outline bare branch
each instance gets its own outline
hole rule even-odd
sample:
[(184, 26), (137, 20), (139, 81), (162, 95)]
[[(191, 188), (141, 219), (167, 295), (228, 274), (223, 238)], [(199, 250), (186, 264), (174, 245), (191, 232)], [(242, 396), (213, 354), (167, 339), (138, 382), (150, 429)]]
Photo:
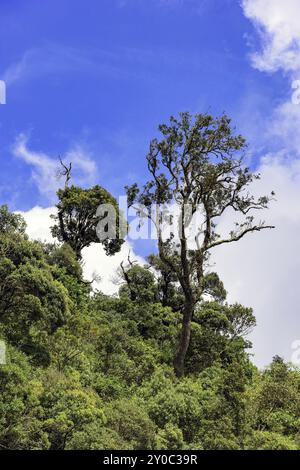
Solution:
[(250, 227), (244, 230), (240, 233), (228, 239), (219, 240), (212, 243), (206, 247), (205, 251), (207, 251), (217, 246), (224, 244), (238, 241), (243, 238), (246, 234), (253, 232), (258, 232), (265, 229), (274, 229), (275, 227), (276, 226), (271, 226), (260, 225), (256, 226)]
[(65, 188), (68, 188), (69, 182), (71, 178), (72, 164), (72, 162), (69, 163), (69, 165), (66, 165), (63, 161), (59, 155), (60, 166), (61, 164), (61, 168), (62, 169), (58, 170), (58, 178), (63, 177), (65, 177)]

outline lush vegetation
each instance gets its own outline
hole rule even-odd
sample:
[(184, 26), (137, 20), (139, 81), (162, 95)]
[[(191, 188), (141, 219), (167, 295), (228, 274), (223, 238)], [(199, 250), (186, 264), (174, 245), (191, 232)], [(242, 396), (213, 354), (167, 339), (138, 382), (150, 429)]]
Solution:
[[(59, 194), (58, 215), (53, 231), (61, 243), (49, 245), (27, 239), (25, 221), (5, 206), (0, 207), (0, 337), (7, 345), (7, 363), (0, 366), (0, 448), (5, 449), (224, 449), (300, 449), (300, 372), (277, 356), (265, 371), (259, 371), (250, 360), (251, 345), (246, 336), (255, 326), (255, 318), (251, 309), (238, 304), (229, 305), (226, 300), (226, 291), (217, 274), (205, 269), (208, 249), (219, 242), (212, 219), (216, 213), (233, 203), (235, 210), (247, 213), (250, 207), (265, 208), (269, 199), (263, 198), (258, 201), (243, 198), (238, 192), (254, 178), (249, 173), (232, 167), (231, 154), (220, 167), (206, 157), (196, 169), (195, 162), (199, 156), (194, 147), (205, 149), (205, 139), (212, 139), (211, 125), (215, 128), (225, 153), (224, 133), (230, 152), (243, 146), (242, 139), (231, 140), (227, 121), (202, 121), (198, 118), (199, 131), (206, 125), (206, 134), (199, 140), (187, 140), (193, 160), (191, 170), (196, 181), (204, 167), (204, 199), (210, 220), (205, 230), (205, 250), (187, 251), (182, 258), (161, 240), (158, 254), (149, 256), (146, 267), (130, 262), (119, 267), (122, 281), (118, 296), (110, 297), (93, 290), (82, 274), (81, 249), (95, 241), (93, 211), (98, 197), (115, 202), (107, 192), (98, 186), (89, 190), (66, 186)], [(183, 137), (181, 131), (190, 132), (188, 117), (184, 114), (181, 122), (173, 122), (173, 128), (163, 128), (168, 142), (178, 157)], [(161, 188), (168, 186), (166, 180), (156, 174), (156, 165), (149, 156), (157, 187), (147, 185), (144, 198), (159, 197)], [(263, 229), (249, 220), (232, 233), (229, 241), (236, 241), (247, 232)], [(178, 355), (187, 326), (183, 321), (187, 310), (189, 335), (182, 361), (178, 366)], [(164, 142), (150, 148), (167, 159), (170, 153)], [(120, 249), (122, 239), (105, 243), (108, 255)], [(225, 186), (218, 186), (220, 170), (225, 172)], [(132, 203), (139, 190), (135, 187), (128, 190)], [(201, 271), (197, 271), (197, 259), (201, 264)]]
[(192, 337), (187, 359), (185, 378), (177, 379), (173, 370), (173, 355), (180, 329), (181, 314), (174, 308), (180, 296), (173, 285), (169, 285), (169, 306), (165, 297), (163, 277), (155, 278), (149, 269), (133, 265), (125, 271), (130, 280), (121, 287), (119, 297), (108, 297), (96, 292), (91, 293), (89, 285), (82, 278), (81, 267), (69, 245), (51, 246), (28, 240), (24, 232), (24, 224), (21, 218), (8, 212), (6, 207), (2, 207), (0, 244), (1, 336), (8, 344), (7, 365), (0, 365), (0, 447), (5, 449), (300, 449), (300, 373), (278, 358), (262, 373), (250, 362), (247, 351), (250, 346), (244, 336), (256, 323), (251, 309), (226, 303), (224, 288), (219, 284), (210, 301), (203, 301), (197, 308), (192, 324)]

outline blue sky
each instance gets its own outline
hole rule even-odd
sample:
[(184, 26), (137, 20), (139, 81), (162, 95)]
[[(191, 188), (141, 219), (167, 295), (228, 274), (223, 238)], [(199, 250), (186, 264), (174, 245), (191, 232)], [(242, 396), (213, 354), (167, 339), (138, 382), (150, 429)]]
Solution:
[(1, 202), (8, 201), (13, 209), (27, 210), (35, 204), (48, 205), (48, 195), (38, 190), (31, 177), (32, 167), (12, 154), (12, 147), (17, 137), (23, 132), (27, 137), (27, 147), (33, 151), (43, 152), (53, 159), (60, 155), (64, 156), (74, 146), (79, 146), (96, 162), (98, 170), (97, 180), (117, 195), (122, 193), (124, 185), (145, 178), (145, 156), (149, 141), (156, 133), (157, 125), (178, 111), (228, 113), (250, 142), (256, 139), (255, 127), (258, 119), (263, 119), (284, 91), (286, 84), (278, 74), (270, 78), (254, 69), (249, 60), (248, 38), (256, 39), (252, 25), (244, 15), (239, 0), (180, 1), (142, 0), (62, 0), (41, 1), (2, 0), (0, 6), (1, 27), (0, 36), (0, 77), (7, 81), (7, 105), (0, 108)]
[[(49, 216), (55, 203), (55, 191), (59, 183), (55, 177), (59, 155), (73, 162), (75, 183), (85, 186), (100, 183), (117, 196), (122, 194), (125, 185), (146, 180), (145, 157), (150, 139), (156, 136), (157, 125), (180, 111), (221, 113), (225, 111), (249, 141), (248, 163), (262, 174), (262, 180), (254, 190), (263, 195), (275, 189), (277, 198), (267, 215), (267, 221), (276, 225), (276, 230), (246, 239), (236, 246), (217, 251), (213, 259), (229, 293), (229, 299), (253, 307), (259, 322), (253, 338), (257, 364), (264, 365), (277, 353), (300, 364), (300, 314), (298, 295), (298, 280), (300, 276), (300, 154), (300, 105), (292, 101), (292, 84), (300, 78), (300, 0), (42, 0), (0, 0), (0, 80), (5, 80), (7, 87), (7, 104), (0, 107), (0, 204), (7, 202), (12, 210), (23, 211), (31, 237), (49, 238)], [(127, 259), (129, 248), (138, 255), (148, 254), (149, 244), (125, 245), (121, 254), (107, 260), (98, 247), (92, 247), (85, 257), (85, 272), (88, 277), (100, 266), (103, 279), (100, 288), (107, 292), (113, 292), (111, 278), (123, 255)], [(234, 222), (229, 218), (222, 223), (225, 228)]]

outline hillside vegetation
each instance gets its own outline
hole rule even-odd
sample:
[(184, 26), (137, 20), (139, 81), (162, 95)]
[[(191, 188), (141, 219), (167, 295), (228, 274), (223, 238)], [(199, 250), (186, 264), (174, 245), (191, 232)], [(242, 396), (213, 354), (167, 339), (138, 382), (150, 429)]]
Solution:
[(211, 300), (199, 303), (192, 324), (192, 337), (187, 359), (185, 377), (178, 379), (174, 372), (172, 360), (180, 329), (181, 314), (175, 309), (180, 294), (171, 280), (168, 291), (168, 298), (164, 297), (164, 283), (161, 275), (155, 278), (151, 271), (135, 265), (127, 269), (131, 287), (124, 281), (119, 297), (109, 297), (90, 290), (90, 286), (83, 280), (81, 266), (69, 245), (45, 245), (27, 239), (22, 218), (11, 213), (3, 205), (0, 218), (0, 292), (0, 332), (7, 345), (7, 365), (0, 365), (0, 445), (2, 449), (294, 449), (300, 448), (300, 373), (278, 358), (262, 373), (251, 363), (247, 351), (250, 346), (244, 336), (256, 323), (252, 311), (240, 305), (227, 305), (222, 284), (211, 294)]

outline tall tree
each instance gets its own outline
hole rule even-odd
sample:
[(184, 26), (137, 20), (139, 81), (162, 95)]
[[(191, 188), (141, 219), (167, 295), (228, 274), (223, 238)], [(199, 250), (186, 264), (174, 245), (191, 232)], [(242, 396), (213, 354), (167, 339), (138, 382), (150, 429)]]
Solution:
[[(198, 114), (193, 117), (186, 112), (180, 113), (179, 118), (171, 117), (169, 124), (163, 124), (158, 127), (163, 136), (161, 140), (155, 139), (151, 141), (147, 161), (151, 179), (140, 189), (136, 184), (126, 188), (129, 206), (135, 207), (140, 218), (149, 217), (155, 225), (157, 233), (159, 257), (163, 264), (175, 274), (184, 294), (184, 304), (182, 310), (182, 328), (178, 347), (174, 361), (175, 371), (178, 377), (183, 376), (185, 359), (190, 341), (192, 317), (196, 306), (203, 296), (205, 279), (205, 270), (211, 250), (217, 246), (238, 241), (249, 233), (273, 227), (266, 225), (263, 221), (255, 222), (251, 211), (266, 209), (272, 196), (264, 196), (257, 199), (248, 192), (248, 185), (260, 176), (252, 173), (243, 163), (243, 156), (246, 145), (243, 137), (234, 133), (230, 120), (226, 115), (216, 118), (206, 114)], [(239, 220), (234, 225), (228, 236), (222, 237), (217, 230), (218, 220), (229, 209), (237, 213)], [(174, 217), (170, 216), (169, 209), (171, 205), (176, 205), (179, 214), (174, 225)], [(193, 246), (189, 242), (189, 231), (194, 223)], [(167, 236), (164, 229), (167, 222), (171, 228)], [(195, 220), (200, 215), (201, 220)]]

